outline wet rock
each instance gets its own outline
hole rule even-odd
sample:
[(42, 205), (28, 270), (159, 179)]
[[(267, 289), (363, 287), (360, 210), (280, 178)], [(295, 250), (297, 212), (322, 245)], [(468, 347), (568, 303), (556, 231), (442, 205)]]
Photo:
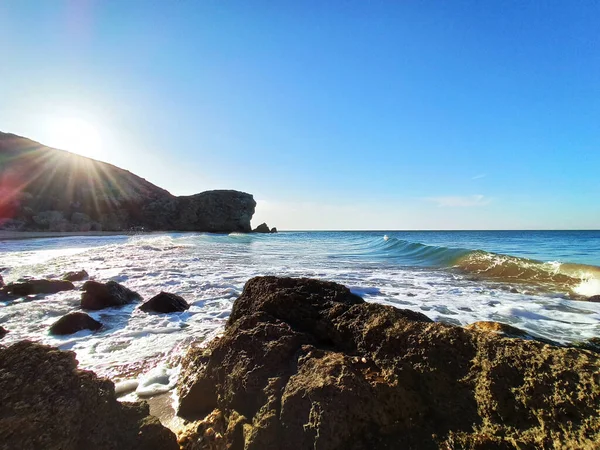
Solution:
[(61, 278), (64, 280), (71, 281), (71, 282), (82, 281), (90, 277), (86, 270), (82, 270), (80, 271), (71, 271), (64, 274)]
[(600, 295), (595, 295), (590, 297), (589, 296), (588, 301), (593, 302), (600, 302)]
[(0, 288), (4, 286), (5, 285), (2, 275), (0, 275)]
[(183, 298), (175, 294), (164, 292), (162, 292), (155, 296), (140, 306), (140, 310), (147, 312), (167, 313), (180, 312), (187, 310), (190, 306)]
[(502, 337), (494, 329), (517, 334), (511, 327), (489, 326), (466, 328), (433, 322), (422, 314), (379, 304), (367, 303), (339, 284), (303, 279), (259, 277), (250, 280), (235, 303), (223, 336), (210, 342), (206, 348), (191, 348), (183, 361), (179, 388), (179, 415), (192, 420), (179, 439), (183, 449), (277, 449), (300, 448), (374, 450), (405, 448), (432, 449), (445, 448), (552, 448), (557, 441), (566, 448), (593, 447), (600, 438), (600, 380), (596, 375), (600, 367), (600, 355), (570, 348), (560, 348), (536, 341)]
[(94, 281), (86, 281), (82, 287), (83, 292), (81, 298), (81, 306), (83, 309), (96, 310), (112, 307), (122, 306), (133, 302), (141, 300), (141, 296), (137, 293), (114, 281), (110, 281), (106, 283), (102, 283)]
[(0, 326), (0, 339), (2, 339), (8, 332), (9, 331), (4, 328), (5, 327)]
[(270, 232), (273, 233), (277, 233), (278, 231), (276, 227), (272, 227), (274, 228), (271, 228)]
[(70, 281), (60, 280), (36, 279), (29, 279), (21, 282), (11, 283), (5, 286), (4, 290), (8, 294), (16, 296), (24, 296), (42, 294), (53, 294), (58, 292), (70, 290), (74, 289), (74, 285)]
[(81, 449), (100, 450), (128, 449), (143, 450), (177, 450), (176, 438), (171, 431), (162, 426), (157, 418), (150, 416), (147, 404), (134, 404), (122, 403), (116, 400), (113, 383), (106, 379), (99, 378), (92, 372), (77, 369), (75, 353), (60, 351), (54, 348), (26, 341), (21, 341), (9, 347), (0, 348), (0, 403), (2, 407), (0, 414), (0, 447), (4, 449), (36, 450), (45, 449), (77, 450)]
[(270, 229), (266, 223), (262, 223), (253, 230), (254, 233), (269, 233), (271, 232)]
[(72, 312), (62, 317), (51, 326), (49, 330), (50, 334), (55, 335), (66, 335), (75, 333), (82, 330), (87, 330), (96, 331), (102, 327), (102, 323), (98, 322), (87, 314), (82, 312)]

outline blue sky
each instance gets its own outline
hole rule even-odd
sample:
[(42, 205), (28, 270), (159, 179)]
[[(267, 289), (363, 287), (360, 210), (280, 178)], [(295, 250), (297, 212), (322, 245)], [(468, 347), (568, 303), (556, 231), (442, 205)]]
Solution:
[(6, 0), (0, 4), (0, 128), (57, 146), (57, 118), (79, 118), (92, 126), (101, 140), (91, 155), (127, 169), (176, 194), (190, 194), (209, 189), (232, 188), (253, 193), (259, 204), (253, 223), (265, 222), (283, 229), (493, 229), (600, 228), (600, 2), (590, 1), (289, 2), (193, 1), (106, 1)]

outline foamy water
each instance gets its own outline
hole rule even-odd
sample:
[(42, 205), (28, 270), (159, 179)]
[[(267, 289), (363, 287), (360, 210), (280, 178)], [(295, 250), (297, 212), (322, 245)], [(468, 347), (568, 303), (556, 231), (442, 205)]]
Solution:
[[(99, 333), (82, 332), (66, 337), (49, 337), (47, 328), (61, 316), (79, 307), (80, 291), (69, 291), (39, 298), (0, 303), (0, 324), (10, 331), (2, 343), (30, 339), (75, 351), (81, 366), (118, 380), (141, 376), (135, 384), (123, 385), (125, 390), (138, 389), (139, 395), (150, 395), (171, 388), (176, 380), (176, 359), (191, 343), (211, 339), (222, 330), (234, 302), (248, 279), (258, 275), (305, 276), (335, 281), (346, 285), (367, 300), (422, 312), (434, 320), (463, 325), (482, 320), (491, 320), (510, 324), (543, 337), (563, 342), (578, 341), (600, 336), (600, 304), (573, 300), (577, 294), (593, 295), (600, 292), (600, 280), (594, 273), (600, 234), (588, 236), (579, 243), (571, 236), (571, 250), (557, 237), (554, 246), (538, 237), (539, 243), (527, 253), (526, 242), (520, 246), (507, 239), (454, 234), (360, 233), (320, 233), (291, 232), (272, 235), (252, 235), (162, 234), (137, 236), (81, 237), (0, 242), (0, 267), (8, 267), (2, 274), (7, 282), (26, 276), (51, 277), (73, 270), (86, 269), (93, 279), (100, 281), (114, 280), (140, 293), (146, 300), (163, 290), (182, 295), (192, 306), (187, 312), (166, 315), (148, 314), (137, 309), (138, 304), (92, 312), (91, 316), (106, 326)], [(486, 252), (502, 252), (502, 245), (519, 257), (537, 258), (547, 263), (525, 260), (523, 267), (498, 270), (498, 257)], [(556, 274), (564, 270), (571, 285), (561, 288), (562, 276), (537, 281), (545, 269)], [(477, 267), (473, 270), (459, 267), (466, 257)], [(472, 256), (477, 248), (487, 250), (482, 258)], [(488, 259), (495, 262), (489, 268), (482, 263)]]

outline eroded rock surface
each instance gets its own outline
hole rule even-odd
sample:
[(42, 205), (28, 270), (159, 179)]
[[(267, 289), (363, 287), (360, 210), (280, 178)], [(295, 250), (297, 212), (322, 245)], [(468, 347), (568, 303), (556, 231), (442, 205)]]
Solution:
[(149, 415), (147, 404), (129, 404), (116, 401), (113, 382), (99, 378), (92, 372), (77, 369), (77, 363), (74, 353), (61, 351), (54, 348), (26, 341), (21, 341), (9, 347), (0, 347), (0, 442), (0, 449), (37, 450), (41, 449), (56, 450), (111, 450), (124, 449), (147, 450), (178, 450), (174, 434), (160, 424), (158, 419)]
[(141, 300), (141, 296), (137, 293), (114, 281), (110, 281), (106, 283), (102, 283), (94, 281), (86, 281), (82, 287), (83, 292), (81, 298), (81, 306), (83, 309), (96, 310), (112, 307), (122, 306), (133, 302)]
[(167, 313), (182, 312), (190, 308), (189, 304), (181, 297), (175, 294), (164, 292), (161, 293), (153, 297), (145, 303), (140, 306), (140, 310), (147, 312)]
[(67, 314), (56, 321), (49, 329), (50, 334), (55, 335), (66, 335), (75, 333), (82, 330), (87, 330), (96, 331), (102, 327), (102, 323), (94, 319), (87, 314), (82, 312), (73, 312)]
[(259, 277), (250, 280), (236, 301), (223, 336), (211, 342), (208, 347), (191, 349), (184, 359), (179, 392), (179, 414), (193, 420), (179, 440), (184, 449), (316, 449), (320, 450), (419, 449), (555, 448), (557, 442), (565, 448), (592, 448), (600, 439), (600, 358), (592, 352), (552, 346), (536, 341), (504, 337), (487, 329), (482, 331), (433, 322), (421, 313), (365, 302), (342, 285), (306, 279)]

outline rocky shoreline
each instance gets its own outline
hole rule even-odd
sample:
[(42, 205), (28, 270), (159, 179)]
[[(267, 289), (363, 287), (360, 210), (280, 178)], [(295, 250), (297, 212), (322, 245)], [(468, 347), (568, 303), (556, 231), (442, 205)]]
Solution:
[[(118, 403), (113, 383), (76, 368), (75, 354), (24, 341), (0, 349), (0, 448), (78, 448), (105, 449), (113, 448), (256, 449), (315, 448), (322, 450), (416, 448), (446, 449), (529, 448), (592, 448), (600, 438), (600, 356), (591, 344), (585, 349), (567, 348), (540, 341), (515, 328), (493, 322), (481, 322), (465, 327), (434, 323), (423, 314), (367, 302), (340, 284), (309, 279), (258, 277), (250, 280), (235, 303), (223, 335), (204, 346), (190, 348), (183, 359), (177, 389), (177, 426), (170, 432), (141, 404)], [(158, 302), (186, 308), (179, 298), (160, 294)]]

